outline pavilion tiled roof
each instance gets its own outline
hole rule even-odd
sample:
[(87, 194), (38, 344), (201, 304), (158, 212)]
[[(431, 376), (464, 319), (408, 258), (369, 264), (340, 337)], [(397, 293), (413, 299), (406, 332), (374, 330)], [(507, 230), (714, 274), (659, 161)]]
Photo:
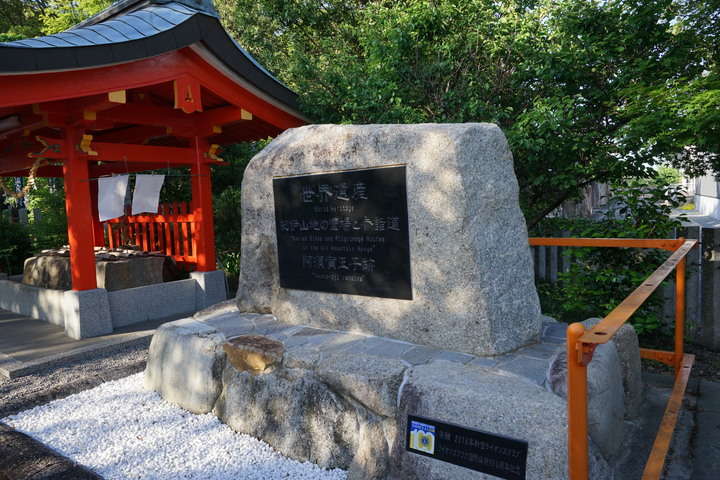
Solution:
[(241, 77), (257, 88), (294, 110), (298, 108), (295, 94), (264, 69), (226, 33), (210, 0), (125, 0), (116, 3), (93, 17), (61, 33), (30, 39), (0, 43), (0, 74), (36, 73), (89, 68), (123, 63), (152, 57), (190, 46), (203, 50), (235, 74)]

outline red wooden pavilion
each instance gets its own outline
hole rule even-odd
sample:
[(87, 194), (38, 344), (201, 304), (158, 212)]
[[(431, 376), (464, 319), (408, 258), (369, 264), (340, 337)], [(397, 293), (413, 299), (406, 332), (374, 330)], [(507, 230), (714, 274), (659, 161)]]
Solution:
[(124, 0), (63, 33), (32, 39), (0, 44), (0, 177), (23, 177), (35, 164), (38, 176), (64, 177), (73, 291), (96, 289), (94, 246), (104, 245), (103, 229), (98, 219), (96, 178), (107, 175), (161, 169), (171, 166), (190, 166), (197, 249), (197, 271), (214, 271), (215, 259), (209, 166), (218, 162), (218, 145), (276, 136), (285, 129), (306, 124), (296, 104), (296, 96), (254, 61), (225, 31), (210, 0)]

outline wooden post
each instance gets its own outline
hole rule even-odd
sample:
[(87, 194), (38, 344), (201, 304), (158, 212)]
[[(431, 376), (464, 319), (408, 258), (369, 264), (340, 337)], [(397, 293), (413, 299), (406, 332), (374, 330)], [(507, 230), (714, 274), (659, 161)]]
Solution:
[(105, 236), (103, 223), (99, 221), (98, 198), (98, 182), (94, 180), (89, 182), (91, 201), (89, 206), (91, 207), (93, 226), (93, 232), (94, 246), (99, 247), (105, 247)]
[(72, 284), (72, 289), (76, 291), (90, 290), (97, 288), (94, 249), (94, 230), (91, 206), (90, 186), (88, 180), (89, 171), (87, 159), (77, 157), (74, 146), (79, 143), (80, 133), (71, 128), (66, 128), (64, 132), (67, 149), (67, 156), (63, 162), (63, 170), (66, 195), (66, 206), (70, 252), (70, 264)]
[(197, 259), (197, 271), (214, 271), (216, 266), (214, 238), (214, 227), (212, 203), (211, 180), (210, 176), (211, 172), (209, 165), (203, 162), (203, 151), (209, 150), (209, 145), (205, 140), (195, 137), (194, 142), (196, 161), (191, 167), (192, 182), (192, 203), (194, 220), (196, 225), (193, 249)]
[(578, 349), (581, 348), (579, 340), (585, 332), (584, 326), (579, 323), (574, 323), (568, 326), (566, 342), (567, 360), (567, 391), (568, 413), (568, 452), (569, 480), (587, 480), (589, 470), (588, 451), (587, 373), (586, 365), (579, 361)]

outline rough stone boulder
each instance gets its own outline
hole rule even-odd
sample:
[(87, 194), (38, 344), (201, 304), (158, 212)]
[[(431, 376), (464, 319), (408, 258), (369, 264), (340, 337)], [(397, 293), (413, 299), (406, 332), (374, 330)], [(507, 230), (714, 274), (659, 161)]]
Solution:
[[(130, 250), (114, 250), (100, 249), (95, 254), (97, 287), (102, 288), (109, 292), (131, 288), (157, 284), (177, 279), (179, 271), (173, 257), (149, 252)], [(65, 249), (58, 249), (45, 251), (37, 256), (26, 259), (24, 266), (22, 284), (61, 290), (70, 290), (72, 286), (69, 251)]]
[[(498, 355), (538, 341), (540, 311), (526, 226), (520, 208), (511, 152), (500, 128), (490, 124), (371, 125), (363, 126), (314, 125), (285, 131), (249, 163), (242, 182), (243, 231), (241, 265), (237, 303), (241, 312), (273, 313), (282, 322), (383, 336), (438, 348), (481, 355)], [(328, 172), (345, 172), (400, 165), (405, 166), (407, 194), (409, 241), (412, 301), (280, 287), (273, 178)]]
[(161, 325), (154, 334), (149, 349), (149, 358), (145, 374), (145, 384), (147, 388), (157, 391), (166, 401), (180, 406), (193, 413), (202, 414), (211, 412), (222, 390), (221, 373), (225, 365), (226, 355), (222, 346), (227, 339), (218, 329), (192, 319), (185, 319)]
[(248, 371), (251, 373), (258, 374), (263, 372), (268, 368), (280, 362), (285, 351), (283, 344), (260, 335), (245, 335), (228, 340), (223, 347), (227, 355), (228, 360), (238, 372)]

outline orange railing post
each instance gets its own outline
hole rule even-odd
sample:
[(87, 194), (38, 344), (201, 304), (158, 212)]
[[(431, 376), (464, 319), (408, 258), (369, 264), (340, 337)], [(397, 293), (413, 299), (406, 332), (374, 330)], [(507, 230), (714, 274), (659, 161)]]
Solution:
[(676, 274), (676, 314), (675, 337), (674, 360), (674, 377), (677, 379), (680, 373), (683, 360), (684, 350), (684, 338), (685, 308), (686, 302), (685, 295), (686, 283), (685, 285), (686, 263), (686, 257), (684, 257), (677, 263)]
[(583, 344), (579, 340), (585, 333), (585, 327), (579, 323), (574, 323), (568, 326), (566, 339), (567, 355), (567, 389), (568, 423), (568, 456), (569, 480), (588, 480), (588, 453), (587, 366), (583, 357)]

